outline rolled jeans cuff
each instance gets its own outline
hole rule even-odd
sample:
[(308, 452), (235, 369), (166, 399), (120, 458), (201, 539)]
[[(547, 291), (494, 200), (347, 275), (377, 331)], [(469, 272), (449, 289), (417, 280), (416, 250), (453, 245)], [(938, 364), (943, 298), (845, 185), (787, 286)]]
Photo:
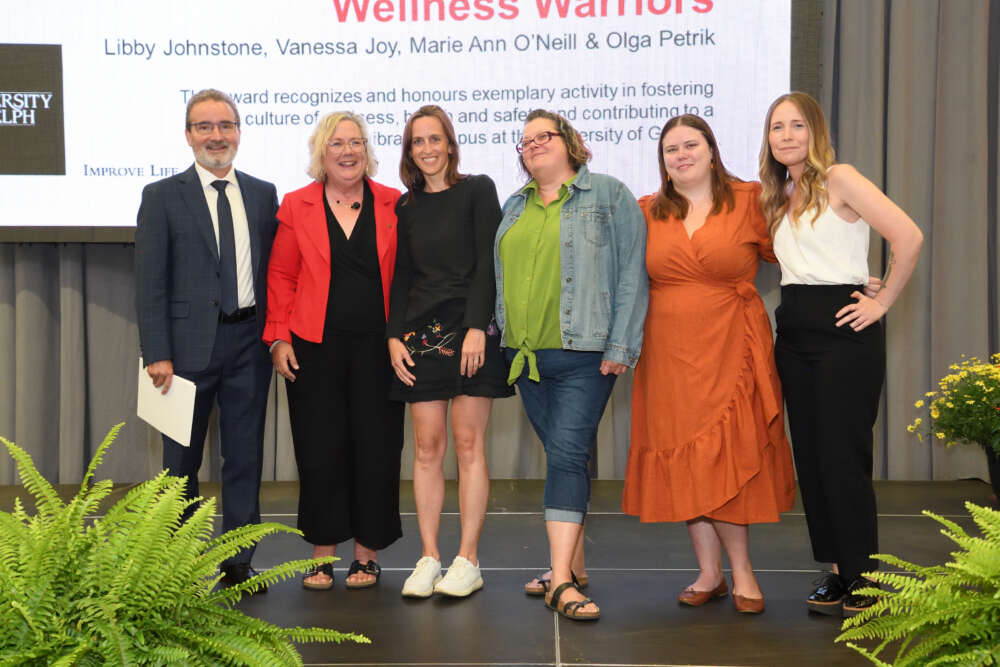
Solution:
[(585, 512), (580, 511), (556, 508), (544, 508), (544, 521), (554, 521), (570, 523), (583, 524), (585, 517)]

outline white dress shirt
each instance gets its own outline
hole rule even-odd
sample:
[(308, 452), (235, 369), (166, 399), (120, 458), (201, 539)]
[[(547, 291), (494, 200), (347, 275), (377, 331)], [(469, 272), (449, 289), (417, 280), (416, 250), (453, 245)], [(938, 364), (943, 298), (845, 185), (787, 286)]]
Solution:
[(235, 241), (236, 270), (238, 293), (238, 308), (244, 308), (255, 305), (249, 230), (246, 213), (240, 188), (235, 175), (235, 169), (231, 167), (228, 173), (221, 179), (195, 162), (195, 167), (199, 177), (210, 213), (218, 250), (219, 238), (219, 227), (217, 207), (219, 193), (212, 184), (215, 180), (224, 180), (229, 183), (225, 190), (231, 208)]

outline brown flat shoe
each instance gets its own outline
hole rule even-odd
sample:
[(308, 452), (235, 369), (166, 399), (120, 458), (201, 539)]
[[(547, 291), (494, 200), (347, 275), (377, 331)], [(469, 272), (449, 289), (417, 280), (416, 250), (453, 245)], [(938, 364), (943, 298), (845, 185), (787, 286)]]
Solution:
[[(524, 591), (526, 595), (533, 596), (544, 596), (548, 591), (551, 579), (543, 578), (545, 574), (551, 575), (551, 570), (539, 575), (532, 580), (524, 585)], [(572, 581), (580, 591), (584, 589), (589, 585), (589, 577), (585, 575), (581, 577), (577, 577), (574, 573), (571, 572)]]
[(719, 585), (714, 589), (710, 591), (700, 591), (692, 589), (686, 589), (679, 594), (677, 599), (679, 603), (691, 606), (701, 606), (712, 600), (723, 598), (728, 594), (728, 585), (724, 578)]
[(737, 612), (747, 614), (761, 614), (765, 609), (765, 605), (764, 598), (750, 598), (734, 594), (733, 597), (733, 604)]

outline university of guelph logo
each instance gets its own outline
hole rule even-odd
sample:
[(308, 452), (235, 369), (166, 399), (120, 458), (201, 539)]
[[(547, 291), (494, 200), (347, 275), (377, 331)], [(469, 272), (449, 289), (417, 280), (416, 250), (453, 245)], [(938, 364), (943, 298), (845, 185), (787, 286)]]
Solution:
[(65, 174), (65, 160), (61, 45), (0, 44), (0, 147), (0, 174), (40, 175)]

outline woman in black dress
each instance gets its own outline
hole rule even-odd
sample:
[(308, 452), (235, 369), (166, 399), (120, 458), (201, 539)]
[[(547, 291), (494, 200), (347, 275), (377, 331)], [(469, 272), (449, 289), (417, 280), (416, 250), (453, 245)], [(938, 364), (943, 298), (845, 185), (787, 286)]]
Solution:
[[(427, 598), (435, 592), (462, 598), (483, 587), (477, 551), (487, 504), (489, 481), (485, 452), (485, 435), (493, 398), (511, 395), (493, 316), (495, 293), (492, 242), (501, 217), (495, 186), (488, 176), (468, 176), (458, 173), (459, 149), (452, 124), (443, 109), (433, 105), (420, 108), (408, 121), (404, 131), (400, 176), (408, 191), (397, 203), (398, 245), (387, 330), (389, 355), (396, 375), (391, 397), (410, 403), (415, 435), (414, 488), (423, 553), (401, 591), (405, 597)], [(458, 553), (443, 579), (437, 541), (445, 488), (442, 464), (446, 450), (449, 403), (451, 427), (459, 469), (459, 498), (461, 513), (461, 542)]]

